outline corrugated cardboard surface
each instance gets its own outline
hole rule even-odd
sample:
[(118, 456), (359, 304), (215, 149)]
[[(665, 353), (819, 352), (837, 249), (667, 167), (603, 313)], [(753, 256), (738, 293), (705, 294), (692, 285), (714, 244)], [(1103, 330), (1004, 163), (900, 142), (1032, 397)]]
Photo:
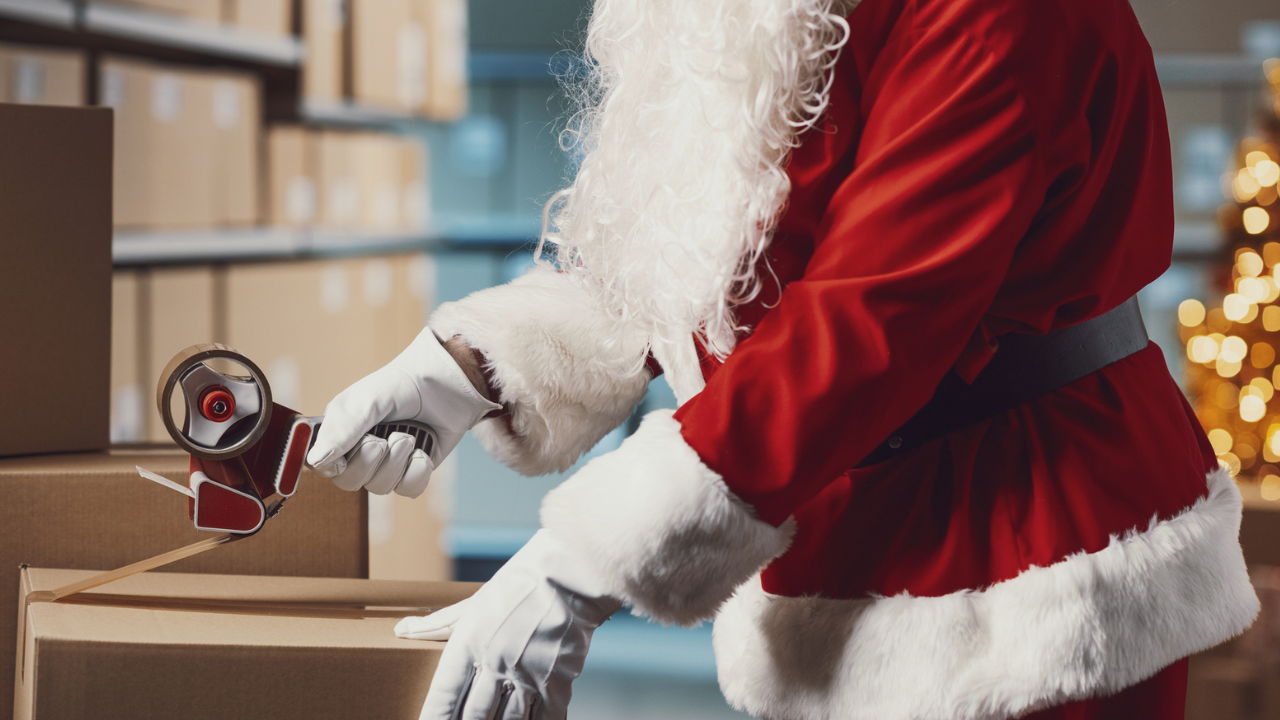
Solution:
[[(186, 514), (186, 497), (138, 477), (134, 467), (139, 464), (185, 485), (188, 457), (177, 451), (114, 451), (110, 452), (0, 459), (0, 618), (16, 616), (18, 564), (97, 570), (113, 569), (199, 540), (210, 535), (195, 531)], [(340, 491), (329, 481), (306, 473), (297, 493), (258, 535), (167, 567), (172, 571), (238, 574), (360, 578), (367, 575), (367, 512), (364, 494)], [(6, 621), (0, 627), (0, 647), (13, 647), (15, 624)], [(0, 677), (8, 677), (14, 655), (0, 651)], [(8, 683), (0, 683), (0, 708), (11, 707)]]
[(86, 57), (83, 52), (71, 50), (52, 50), (47, 48), (5, 44), (0, 46), (0, 102), (11, 102), (27, 104), (78, 106), (85, 104), (85, 89)]
[(101, 109), (0, 105), (0, 276), (0, 438), (0, 455), (97, 449), (108, 443), (110, 379), (111, 266), (111, 113)]
[[(22, 720), (55, 720), (91, 717), (150, 718), (294, 718), (312, 720), (327, 718), (416, 718), (444, 644), (397, 639), (392, 630), (398, 618), (338, 619), (33, 603), (26, 608), (16, 717)], [(471, 595), (478, 586), (458, 583), (420, 583), (144, 574), (101, 588), (102, 593), (180, 600), (186, 598), (295, 604), (429, 608), (443, 607)], [(32, 568), (23, 571), (24, 590), (50, 589), (83, 577), (82, 573)]]

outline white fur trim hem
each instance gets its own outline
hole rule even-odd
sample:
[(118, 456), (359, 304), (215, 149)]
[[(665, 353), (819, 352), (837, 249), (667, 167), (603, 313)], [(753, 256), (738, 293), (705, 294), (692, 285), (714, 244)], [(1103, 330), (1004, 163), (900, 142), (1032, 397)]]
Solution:
[(1208, 475), (1209, 494), (1176, 517), (1113, 539), (1108, 548), (1093, 554), (1078, 554), (1046, 568), (1034, 568), (990, 588), (932, 598), (901, 596), (863, 600), (778, 597), (764, 593), (757, 578), (741, 588), (716, 617), (714, 641), (721, 687), (732, 706), (767, 719), (1002, 720), (1074, 700), (1110, 694), (1143, 680), (1173, 662), (1235, 636), (1249, 626), (1259, 610), (1238, 543), (1242, 501), (1234, 482), (1221, 470)]
[(753, 510), (730, 492), (718, 474), (708, 468), (684, 439), (670, 409), (648, 414), (637, 432), (617, 450), (598, 457), (544, 498), (541, 515), (544, 528), (586, 556), (595, 574), (605, 581), (608, 593), (632, 605), (634, 612), (667, 624), (691, 625), (711, 617), (735, 588), (785, 551), (794, 529), (791, 520), (778, 529), (754, 516)]
[(648, 346), (642, 337), (619, 341), (611, 320), (597, 309), (591, 297), (566, 275), (538, 268), (507, 284), (479, 291), (458, 302), (441, 305), (432, 315), (429, 325), (443, 340), (457, 335), (486, 356), (498, 401), (510, 408), (510, 431), (506, 420), (499, 418), (480, 422), (472, 432), (495, 458), (527, 476), (565, 470), (606, 434), (624, 421), (646, 393), (651, 374), (642, 366)]

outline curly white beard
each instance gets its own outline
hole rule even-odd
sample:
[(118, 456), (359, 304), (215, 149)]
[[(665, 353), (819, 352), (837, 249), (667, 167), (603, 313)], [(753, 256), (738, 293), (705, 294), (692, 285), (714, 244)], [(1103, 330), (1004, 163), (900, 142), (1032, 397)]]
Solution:
[(702, 388), (691, 339), (696, 335), (708, 350), (722, 358), (735, 347), (735, 305), (752, 299), (761, 285), (757, 267), (791, 188), (783, 164), (801, 134), (816, 123), (826, 108), (835, 60), (849, 33), (844, 17), (858, 0), (596, 0), (586, 39), (589, 79), (575, 88), (581, 108), (565, 133), (578, 152), (585, 154), (573, 184), (548, 202), (542, 241), (555, 243), (557, 266), (578, 278), (617, 323), (619, 335), (644, 332), (682, 402)]

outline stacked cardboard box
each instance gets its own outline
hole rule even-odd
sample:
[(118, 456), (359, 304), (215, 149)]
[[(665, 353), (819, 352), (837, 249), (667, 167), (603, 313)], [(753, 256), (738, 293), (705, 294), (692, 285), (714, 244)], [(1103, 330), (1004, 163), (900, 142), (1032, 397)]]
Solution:
[(216, 23), (221, 21), (223, 16), (223, 0), (110, 0), (112, 4), (116, 4), (139, 9), (167, 14), (203, 22)]
[(101, 102), (115, 110), (115, 226), (135, 228), (197, 228), (250, 225), (258, 221), (257, 167), (259, 162), (260, 86), (256, 76), (245, 73), (194, 71), (139, 61), (109, 58), (101, 62)]
[[(406, 613), (420, 614), (462, 600), (475, 591), (476, 585), (456, 583), (418, 583), (175, 575), (141, 575), (102, 589), (91, 603), (26, 602), (22, 609), (21, 665), (17, 672), (16, 720), (78, 720), (85, 717), (152, 718), (417, 718), (445, 643), (401, 640), (394, 636), (393, 625)], [(22, 571), (23, 590), (36, 593), (84, 577), (72, 571), (29, 568)]]
[(0, 105), (0, 228), (0, 357), (0, 456), (96, 449), (108, 443), (110, 281), (111, 263), (110, 114), (102, 109)]
[(15, 45), (0, 45), (0, 102), (31, 104), (76, 106), (85, 104), (86, 56), (84, 52)]
[(313, 130), (297, 126), (277, 126), (268, 131), (265, 177), (266, 216), (272, 225), (296, 227), (316, 227), (335, 230), (398, 231), (423, 229), (427, 223), (425, 149), (419, 142), (384, 134)]
[(467, 24), (465, 0), (303, 0), (302, 28), (307, 50), (303, 87), (307, 100), (331, 104), (349, 98), (357, 104), (447, 120), (459, 117), (466, 112), (466, 76)]

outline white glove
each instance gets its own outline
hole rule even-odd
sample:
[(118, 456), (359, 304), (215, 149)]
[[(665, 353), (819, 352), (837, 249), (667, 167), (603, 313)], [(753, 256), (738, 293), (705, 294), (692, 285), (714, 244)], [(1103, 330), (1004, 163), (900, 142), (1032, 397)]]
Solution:
[[(331, 478), (341, 489), (356, 490), (362, 487), (375, 494), (395, 493), (417, 498), (426, 488), (432, 472), (458, 443), (465, 432), (489, 412), (502, 407), (481, 397), (456, 361), (442, 345), (428, 327), (393, 361), (344, 390), (328, 404), (323, 422), (306, 460), (319, 475)], [(434, 428), (438, 440), (429, 455), (415, 448), (412, 436), (394, 432), (385, 440), (366, 434), (376, 423), (410, 419)]]
[(421, 720), (565, 720), (572, 682), (581, 672), (593, 631), (622, 606), (622, 602), (603, 593), (602, 583), (586, 570), (586, 563), (545, 530), (540, 531), (472, 597), (425, 617), (407, 617), (395, 627), (398, 637), (427, 640), (449, 640), (438, 665), (421, 714)]

